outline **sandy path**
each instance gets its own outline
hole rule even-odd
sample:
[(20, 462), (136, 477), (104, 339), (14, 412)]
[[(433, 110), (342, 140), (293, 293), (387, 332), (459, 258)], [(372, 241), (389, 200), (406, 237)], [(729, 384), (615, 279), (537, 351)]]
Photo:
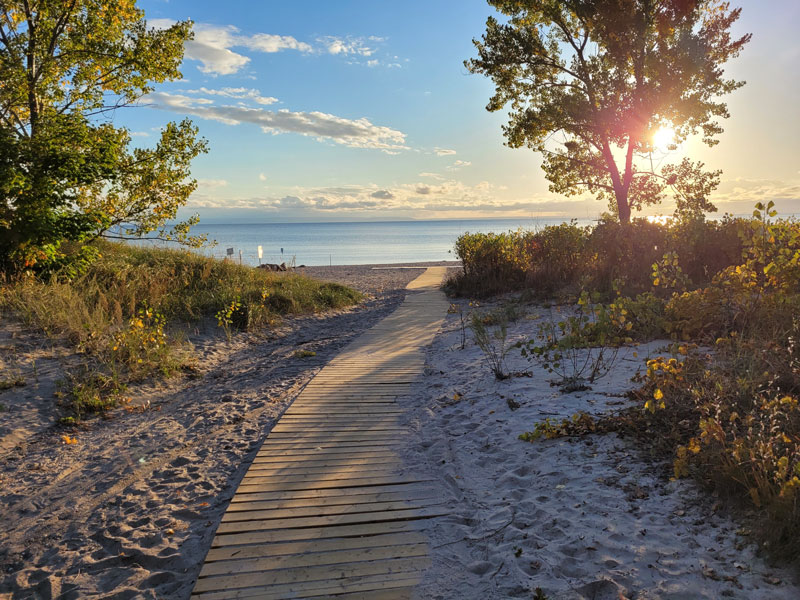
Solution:
[[(189, 594), (222, 513), (262, 439), (307, 381), (350, 340), (394, 309), (405, 294), (402, 289), (417, 271), (395, 271), (369, 282), (366, 270), (359, 287), (375, 296), (360, 307), (328, 315), (293, 319), (268, 336), (241, 335), (230, 346), (218, 337), (197, 341), (201, 368), (196, 377), (132, 389), (135, 403), (148, 409), (111, 412), (108, 420), (92, 419), (74, 433), (79, 442), (68, 446), (60, 443), (61, 430), (52, 425), (52, 399), (43, 392), (53, 382), (40, 373), (40, 382), (30, 386), (32, 400), (19, 401), (19, 388), (0, 392), (6, 435), (25, 438), (0, 458), (0, 597), (21, 598), (186, 598)], [(313, 358), (294, 358), (298, 348), (317, 352)], [(15, 435), (14, 418), (25, 428), (23, 436)]]

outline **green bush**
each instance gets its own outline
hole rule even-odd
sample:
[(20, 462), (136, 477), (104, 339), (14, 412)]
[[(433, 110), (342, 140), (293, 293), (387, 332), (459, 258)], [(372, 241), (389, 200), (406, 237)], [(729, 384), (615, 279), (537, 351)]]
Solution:
[(457, 295), (470, 294), (478, 296), (485, 296), (522, 288), (525, 282), (526, 274), (530, 265), (532, 248), (534, 243), (534, 233), (519, 230), (505, 233), (472, 234), (467, 232), (458, 238), (455, 245), (456, 256), (462, 261), (462, 272), (451, 278), (446, 285), (446, 289), (452, 294)]
[(530, 262), (526, 279), (527, 287), (540, 297), (553, 295), (564, 290), (576, 291), (577, 285), (585, 275), (588, 257), (586, 251), (589, 238), (590, 228), (580, 227), (573, 222), (552, 226), (548, 226), (534, 234)]

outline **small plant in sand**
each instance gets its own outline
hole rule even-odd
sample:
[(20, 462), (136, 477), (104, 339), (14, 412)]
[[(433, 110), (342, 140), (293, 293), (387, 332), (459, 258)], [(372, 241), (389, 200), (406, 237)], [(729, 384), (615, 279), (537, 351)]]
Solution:
[(598, 424), (596, 420), (589, 414), (581, 411), (568, 418), (563, 419), (559, 422), (558, 420), (547, 418), (543, 421), (535, 424), (533, 431), (524, 433), (519, 435), (519, 439), (523, 441), (532, 442), (541, 438), (548, 439), (593, 433), (597, 430)]
[(223, 328), (229, 344), (232, 338), (232, 328), (234, 320), (234, 315), (241, 309), (242, 304), (239, 296), (236, 296), (231, 302), (217, 312), (215, 316), (217, 320), (218, 326)]
[(10, 389), (16, 387), (21, 387), (26, 385), (26, 380), (19, 370), (11, 370), (8, 375), (0, 379), (0, 391)]
[[(461, 341), (460, 348), (462, 350), (464, 350), (466, 346), (466, 327), (467, 317), (465, 314), (461, 305), (456, 303), (451, 303), (448, 309), (448, 314), (457, 314), (459, 318), (460, 322)], [(472, 304), (470, 302), (470, 307)]]
[(315, 357), (317, 352), (309, 350), (301, 349), (296, 351), (295, 350), (294, 357), (297, 358), (304, 358)]
[(470, 320), (470, 327), (473, 332), (476, 343), (483, 352), (492, 372), (499, 381), (509, 378), (505, 363), (505, 358), (510, 348), (507, 344), (507, 320), (501, 318), (494, 329), (490, 331), (485, 324), (483, 315), (478, 312), (472, 312)]
[(68, 391), (59, 395), (66, 400), (61, 402), (73, 415), (60, 420), (62, 424), (74, 424), (76, 419), (80, 420), (88, 414), (97, 413), (103, 413), (116, 406), (126, 389), (126, 385), (120, 381), (118, 377), (107, 375), (92, 369), (88, 365), (68, 375), (67, 380), (61, 383)]
[(620, 305), (613, 304), (608, 307), (591, 302), (588, 294), (584, 292), (579, 299), (577, 314), (568, 316), (560, 321), (546, 320), (541, 323), (534, 338), (518, 344), (524, 357), (538, 362), (546, 371), (559, 377), (557, 383), (563, 391), (570, 392), (586, 389), (588, 384), (607, 374), (614, 365), (621, 345), (632, 341), (628, 334), (633, 324), (627, 320), (627, 310)]
[(176, 352), (175, 344), (170, 344), (164, 329), (165, 325), (165, 316), (148, 307), (143, 307), (129, 321), (127, 327), (113, 335), (110, 344), (110, 366), (112, 371), (117, 373), (123, 367), (129, 380), (141, 380), (155, 373), (168, 376), (181, 367), (182, 362)]

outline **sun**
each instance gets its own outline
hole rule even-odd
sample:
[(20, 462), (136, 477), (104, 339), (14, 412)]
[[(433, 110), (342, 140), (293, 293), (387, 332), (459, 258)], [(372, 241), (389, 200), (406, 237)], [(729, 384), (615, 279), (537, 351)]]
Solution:
[(655, 148), (660, 151), (665, 152), (669, 150), (669, 147), (675, 144), (675, 131), (671, 127), (665, 126), (661, 126), (653, 135), (652, 141)]

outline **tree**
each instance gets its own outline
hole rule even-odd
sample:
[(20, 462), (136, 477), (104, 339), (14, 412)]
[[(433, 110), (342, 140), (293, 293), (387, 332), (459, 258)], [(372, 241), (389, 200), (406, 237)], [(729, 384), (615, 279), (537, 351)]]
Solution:
[(719, 142), (714, 137), (723, 131), (717, 119), (729, 117), (726, 105), (717, 99), (744, 84), (724, 77), (721, 65), (738, 54), (751, 35), (733, 39), (729, 30), (742, 12), (719, 0), (488, 0), (500, 12), (509, 17), (505, 24), (490, 16), (483, 39), (473, 41), (479, 56), (464, 63), (472, 73), (481, 73), (493, 79), (496, 89), (486, 108), (495, 112), (510, 103), (509, 122), (503, 129), (509, 147), (526, 146), (543, 154), (542, 166), (553, 192), (574, 195), (586, 190), (609, 203), (621, 222), (629, 222), (632, 210), (661, 201), (667, 187), (672, 187), (680, 210), (696, 214), (713, 208), (706, 195), (717, 186), (719, 172), (704, 172), (702, 163), (684, 162), (658, 173), (649, 162), (636, 159), (654, 151), (653, 134), (662, 127), (675, 130), (675, 144), (698, 132), (710, 147)]
[(131, 105), (151, 91), (154, 83), (179, 79), (184, 42), (191, 38), (191, 21), (180, 22), (163, 31), (147, 27), (143, 11), (137, 8), (135, 0), (0, 0), (0, 268), (45, 267), (64, 257), (65, 242), (77, 242), (78, 254), (91, 254), (90, 242), (113, 228), (123, 236), (141, 236), (156, 232), (155, 236), (187, 243), (199, 242), (187, 234), (196, 217), (172, 227), (166, 226), (197, 185), (189, 176), (190, 161), (207, 147), (189, 120), (166, 126), (155, 149), (131, 148), (131, 136), (125, 128), (114, 127), (111, 119), (116, 109)]

